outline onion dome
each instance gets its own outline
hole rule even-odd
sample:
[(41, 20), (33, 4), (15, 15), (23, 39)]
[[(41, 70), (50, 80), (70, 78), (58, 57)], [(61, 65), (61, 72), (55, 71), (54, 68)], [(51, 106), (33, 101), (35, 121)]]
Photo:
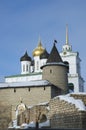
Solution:
[(42, 46), (42, 44), (40, 40), (38, 46), (38, 47), (34, 49), (33, 54), (33, 56), (40, 56), (44, 51), (45, 50)]
[(28, 56), (27, 51), (26, 51), (24, 55), (20, 58), (20, 61), (31, 61), (31, 57)]
[(40, 59), (48, 59), (49, 55), (49, 54), (46, 49), (45, 49), (43, 53), (40, 55)]

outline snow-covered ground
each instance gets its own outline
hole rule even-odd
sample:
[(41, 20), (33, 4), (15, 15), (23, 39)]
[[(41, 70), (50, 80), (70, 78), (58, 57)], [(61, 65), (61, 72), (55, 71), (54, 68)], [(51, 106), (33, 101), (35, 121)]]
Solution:
[[(23, 123), (21, 126), (17, 126), (16, 121), (15, 119), (14, 123), (15, 122), (13, 125), (13, 127), (8, 127), (11, 128), (16, 128), (14, 129), (20, 128), (18, 129), (24, 128), (22, 129), (31, 128), (35, 128), (36, 126), (36, 125), (33, 121), (28, 124), (27, 123)], [(50, 120), (48, 120), (42, 123), (39, 123), (39, 128), (45, 127), (49, 127), (50, 125)]]

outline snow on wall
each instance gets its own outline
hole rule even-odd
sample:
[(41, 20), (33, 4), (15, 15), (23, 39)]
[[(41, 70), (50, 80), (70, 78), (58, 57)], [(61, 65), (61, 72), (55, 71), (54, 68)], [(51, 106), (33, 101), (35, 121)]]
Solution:
[(55, 99), (59, 97), (60, 100), (63, 100), (68, 102), (69, 103), (75, 104), (76, 108), (78, 108), (78, 110), (84, 110), (85, 112), (86, 108), (83, 102), (81, 101), (83, 100), (72, 98), (74, 97), (70, 97), (69, 93), (68, 95), (64, 95), (58, 96), (53, 99)]

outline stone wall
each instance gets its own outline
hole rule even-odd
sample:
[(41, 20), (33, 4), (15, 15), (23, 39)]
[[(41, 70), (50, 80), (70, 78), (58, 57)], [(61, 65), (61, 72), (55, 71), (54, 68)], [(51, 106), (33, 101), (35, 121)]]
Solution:
[(45, 86), (47, 87), (43, 86), (45, 87), (31, 87), (30, 90), (27, 86), (27, 88), (21, 87), (23, 88), (17, 88), (13, 89), (15, 88), (0, 89), (0, 102), (4, 102), (2, 103), (7, 102), (9, 106), (10, 104), (12, 107), (12, 119), (15, 119), (16, 117), (16, 109), (17, 105), (21, 104), (20, 103), (20, 101), (21, 99), (26, 106), (30, 106), (35, 105), (41, 102), (48, 102), (51, 98), (51, 86)]
[(71, 94), (70, 95), (70, 96), (75, 98), (76, 99), (81, 99), (84, 103), (86, 107), (86, 93), (73, 93)]
[(6, 104), (4, 104), (0, 103), (0, 130), (6, 130), (7, 129), (9, 124), (12, 120), (12, 107)]
[[(50, 119), (51, 128), (58, 128), (69, 129), (67, 128), (76, 129), (74, 128), (78, 129), (82, 129), (82, 128), (86, 129), (86, 111), (82, 110), (81, 112), (78, 107), (77, 108), (75, 104), (71, 103), (68, 102), (62, 99), (61, 100), (59, 96), (56, 97), (50, 100), (48, 104), (44, 105), (37, 105), (32, 107), (28, 109), (18, 116), (18, 125), (21, 125), (23, 123), (28, 123), (32, 121), (36, 122), (37, 119), (40, 123), (40, 121), (43, 121), (42, 116), (42, 115), (46, 115), (44, 116), (48, 118), (46, 119)], [(71, 98), (71, 96), (78, 99), (82, 99), (83, 102), (86, 103), (85, 100), (86, 102), (86, 95), (84, 94), (80, 94), (74, 95), (76, 94), (70, 94), (70, 96), (66, 98)], [(39, 114), (40, 116), (39, 120), (38, 120)]]
[(82, 111), (78, 110), (74, 104), (70, 103), (69, 103), (66, 101), (59, 99), (59, 97), (58, 97), (55, 99), (56, 98), (52, 99), (51, 100), (49, 104), (50, 108), (50, 112), (49, 115), (50, 113), (51, 124), (51, 128), (80, 128), (78, 129), (82, 128), (86, 128), (86, 122), (85, 124), (86, 120), (86, 111)]

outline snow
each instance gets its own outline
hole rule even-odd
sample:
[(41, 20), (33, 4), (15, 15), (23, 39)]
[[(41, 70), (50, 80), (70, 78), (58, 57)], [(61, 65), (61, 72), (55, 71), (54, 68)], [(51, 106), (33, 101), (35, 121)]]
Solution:
[[(30, 124), (24, 123), (20, 126), (16, 126), (18, 125), (15, 123), (14, 123), (15, 124), (11, 127), (8, 128), (13, 128), (17, 129), (17, 128), (21, 129), (21, 128), (25, 129), (30, 128), (35, 128), (36, 126), (35, 122), (31, 121), (33, 122), (28, 123)], [(50, 120), (47, 120), (47, 121), (40, 123), (39, 124), (39, 128), (45, 127), (49, 127), (50, 125)], [(15, 120), (14, 120), (14, 122), (17, 122)]]
[(48, 105), (46, 108), (49, 112), (50, 108)]
[(28, 109), (30, 109), (35, 106), (46, 105), (50, 102), (43, 102), (36, 105), (30, 106), (28, 106)]
[(50, 120), (48, 120), (42, 123), (39, 123), (39, 128), (41, 128), (45, 126), (48, 127), (50, 126)]
[[(66, 101), (69, 103), (75, 104), (76, 108), (78, 108), (78, 110), (84, 110), (85, 112), (86, 108), (83, 102), (81, 101), (83, 100), (72, 98), (74, 97), (70, 97), (70, 94), (68, 94), (66, 95), (56, 96), (54, 99), (60, 98), (58, 99)], [(75, 94), (75, 93), (74, 92), (74, 94)], [(78, 94), (78, 93), (77, 92), (77, 94)], [(81, 94), (82, 94), (82, 93), (81, 92)]]
[(46, 105), (50, 102), (42, 102), (44, 103), (40, 103), (37, 105)]
[(78, 95), (86, 95), (86, 92), (79, 92), (75, 93), (73, 93), (71, 94)]
[(24, 128), (25, 129), (30, 127), (33, 128), (35, 127), (35, 123), (33, 121), (29, 123), (30, 124), (24, 123), (20, 126), (22, 127), (20, 128)]
[(22, 87), (27, 86), (45, 86), (52, 85), (49, 81), (45, 80), (37, 80), (33, 81), (29, 81), (23, 82), (19, 82), (5, 83), (0, 83), (0, 88), (6, 88), (19, 87), (24, 86)]
[[(30, 124), (24, 123), (20, 126), (22, 127), (21, 128), (25, 129), (28, 128), (34, 128), (36, 125), (33, 121), (29, 123)], [(49, 127), (50, 125), (50, 121), (48, 119), (47, 121), (40, 123), (39, 124), (39, 128), (41, 128), (45, 126), (45, 127)]]

